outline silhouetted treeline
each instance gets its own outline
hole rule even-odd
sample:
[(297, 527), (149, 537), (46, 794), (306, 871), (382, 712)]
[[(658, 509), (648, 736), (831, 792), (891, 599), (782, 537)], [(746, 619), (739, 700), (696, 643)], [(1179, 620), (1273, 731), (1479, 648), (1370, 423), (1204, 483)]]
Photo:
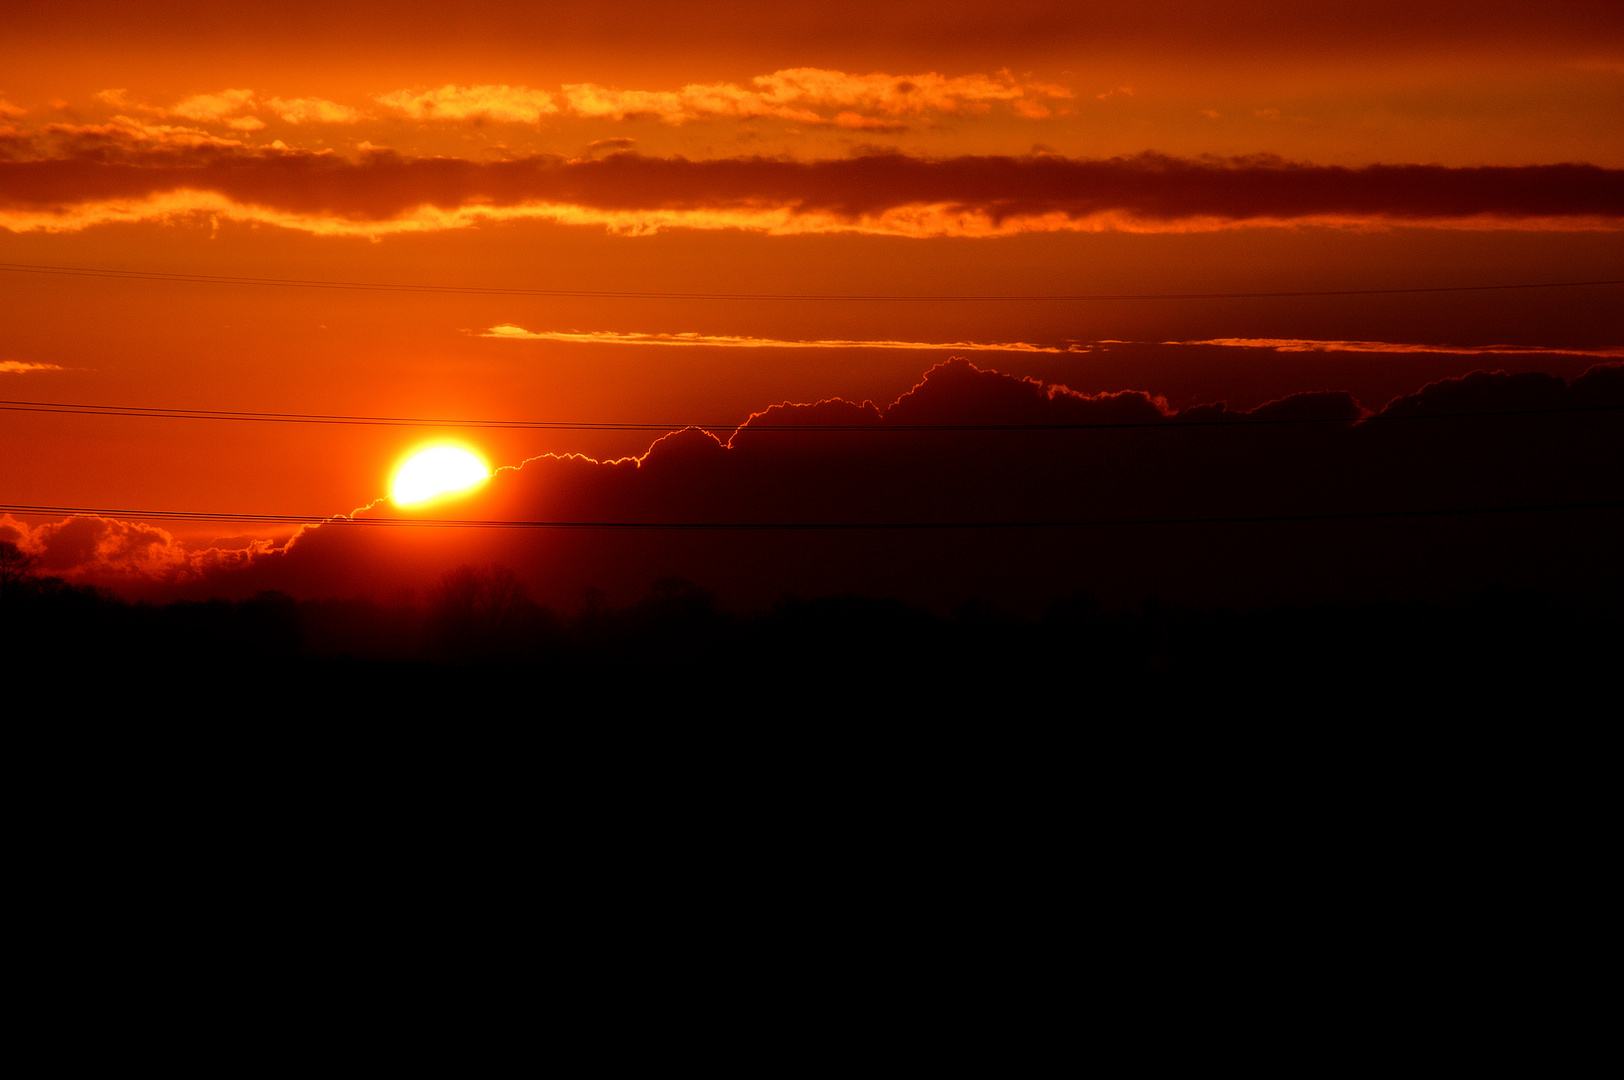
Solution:
[(698, 704), (715, 710), (771, 713), (839, 702), (845, 709), (975, 708), (991, 720), (1022, 708), (1021, 717), (1107, 716), (1102, 707), (1152, 711), (1169, 701), (1209, 702), (1214, 710), (1292, 707), (1309, 712), (1419, 708), (1418, 690), (1433, 694), (1433, 707), (1516, 692), (1556, 698), (1609, 678), (1624, 637), (1618, 617), (1579, 613), (1541, 594), (1488, 591), (1461, 605), (1391, 605), (1354, 608), (1280, 607), (1252, 610), (1175, 608), (1152, 601), (1113, 611), (1082, 595), (1059, 596), (1040, 618), (1022, 618), (977, 601), (939, 615), (892, 600), (859, 597), (785, 598), (767, 611), (745, 614), (725, 610), (708, 590), (683, 579), (662, 579), (635, 605), (614, 609), (593, 589), (569, 612), (534, 603), (511, 570), (466, 566), (450, 573), (427, 595), (297, 601), (274, 591), (243, 600), (138, 604), (55, 579), (13, 574), (0, 597), (0, 642), (12, 687), (33, 682), (113, 693), (161, 686), (171, 698), (194, 691), (226, 710), (297, 689), (343, 688), (327, 705), (366, 711), (382, 700), (411, 701), (414, 687), (454, 688), (463, 698), (512, 679), (530, 687), (524, 708), (608, 710), (624, 705)]

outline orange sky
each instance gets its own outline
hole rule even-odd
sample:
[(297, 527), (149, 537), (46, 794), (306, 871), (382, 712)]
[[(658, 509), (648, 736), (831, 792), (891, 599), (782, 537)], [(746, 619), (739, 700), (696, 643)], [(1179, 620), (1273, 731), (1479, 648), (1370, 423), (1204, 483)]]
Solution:
[[(183, 274), (613, 292), (935, 295), (1265, 292), (1429, 287), (1624, 278), (1624, 18), (1616, 4), (1377, 4), (1306, 14), (1300, 4), (700, 4), (391, 5), (388, 10), (332, 4), (167, 4), (159, 17), (120, 4), (68, 2), (8, 14), (0, 45), (0, 263)], [(1182, 404), (1226, 398), (1241, 409), (1299, 390), (1350, 389), (1370, 409), (1433, 379), (1489, 365), (1575, 374), (1624, 342), (1616, 290), (1257, 300), (945, 302), (706, 300), (373, 292), (0, 272), (0, 398), (200, 409), (664, 423), (736, 423), (769, 404), (834, 397), (891, 401), (949, 354), (1092, 393), (1137, 388)], [(380, 496), (402, 451), (425, 431), (0, 413), (0, 499), (18, 504), (319, 514), (345, 511)], [(646, 434), (499, 432), (476, 437), (496, 465), (544, 452), (641, 453)], [(1439, 352), (1279, 346), (1283, 341), (1449, 346)], [(1546, 355), (1473, 352), (1500, 345), (1569, 351)]]

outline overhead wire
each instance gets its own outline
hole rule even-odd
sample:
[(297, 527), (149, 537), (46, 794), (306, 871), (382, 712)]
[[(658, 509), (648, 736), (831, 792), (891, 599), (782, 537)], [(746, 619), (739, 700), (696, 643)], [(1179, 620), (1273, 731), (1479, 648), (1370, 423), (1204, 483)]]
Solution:
[(884, 302), (1048, 302), (1214, 300), (1429, 294), (1590, 287), (1624, 285), (1624, 278), (1551, 282), (1346, 289), (1153, 293), (959, 294), (768, 293), (638, 290), (608, 290), (446, 285), (435, 283), (397, 283), (224, 275), (0, 262), (0, 271), (27, 274), (108, 278), (162, 282), (319, 289), (476, 295), (665, 300)]
[[(0, 512), (33, 516), (62, 514), (267, 524), (354, 524), (389, 527), (490, 528), (522, 529), (805, 530), (1067, 528), (1097, 526), (1253, 523), (1450, 516), (1624, 508), (1624, 499), (1576, 503), (1283, 515), (1045, 521), (943, 522), (617, 522), (400, 518), (350, 518), (341, 516), (240, 514), (1, 504)], [(641, 299), (926, 302), (1249, 299), (1420, 294), (1611, 286), (1624, 284), (1624, 279), (1457, 286), (1251, 292), (1042, 294), (796, 294), (509, 288), (208, 275), (33, 264), (0, 263), (5, 272), (190, 283), (399, 292)], [(612, 431), (739, 430), (744, 424), (669, 424), (428, 418), (255, 412), (3, 400), (0, 411), (285, 423)], [(1237, 428), (1262, 425), (1526, 416), (1617, 411), (1624, 405), (1569, 408), (1339, 417), (1244, 419), (1234, 413), (1221, 419), (1071, 424), (900, 425), (752, 425), (752, 432), (1015, 431), (1211, 427)]]
[(753, 433), (1052, 431), (1103, 429), (1177, 429), (1200, 427), (1230, 428), (1304, 424), (1359, 424), (1375, 422), (1578, 414), (1624, 410), (1624, 405), (1603, 405), (1556, 408), (1440, 413), (1376, 414), (1360, 417), (1252, 417), (1245, 413), (1226, 413), (1214, 419), (1181, 419), (1177, 413), (1155, 421), (1025, 424), (783, 424), (740, 422), (714, 423), (621, 423), (582, 421), (506, 420), (471, 418), (437, 418), (258, 412), (15, 400), (0, 400), (0, 411), (73, 415), (300, 424), (536, 430), (634, 432), (671, 432), (694, 428), (710, 431), (749, 431)]
[[(1624, 279), (1345, 290), (1303, 290), (1266, 292), (1037, 294), (798, 294), (540, 289), (391, 283), (214, 275), (0, 262), (0, 270), (10, 272), (180, 282), (358, 290), (578, 297), (702, 300), (953, 301), (1188, 300), (1419, 294), (1624, 285)], [(742, 425), (734, 423), (630, 423), (429, 418), (281, 413), (0, 400), (0, 410), (290, 423), (614, 431), (735, 430)], [(1084, 424), (896, 425), (753, 425), (751, 431), (984, 431), (1154, 427), (1237, 426), (1256, 424), (1346, 423), (1358, 418), (1300, 418), (1240, 419), (1233, 413), (1223, 419)], [(1453, 416), (1532, 415), (1553, 411), (1596, 411), (1592, 409), (1521, 410), (1449, 415)], [(1362, 419), (1419, 419), (1423, 417), (1378, 415)]]

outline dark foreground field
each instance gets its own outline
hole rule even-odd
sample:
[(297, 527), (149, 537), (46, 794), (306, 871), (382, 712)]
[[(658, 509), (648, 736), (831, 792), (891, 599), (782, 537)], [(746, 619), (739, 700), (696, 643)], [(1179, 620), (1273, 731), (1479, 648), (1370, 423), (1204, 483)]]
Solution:
[[(1351, 989), (1415, 968), (1419, 981), (1384, 992), (1382, 1007), (1438, 1025), (1437, 980), (1446, 974), (1487, 997), (1549, 956), (1583, 956), (1600, 913), (1612, 796), (1620, 621), (1533, 594), (1489, 591), (1457, 604), (1200, 610), (1147, 603), (1112, 611), (1073, 595), (1026, 619), (973, 603), (942, 615), (870, 598), (787, 599), (763, 613), (728, 613), (691, 582), (661, 580), (638, 605), (612, 610), (590, 594), (569, 614), (528, 602), (501, 571), (466, 570), (416, 601), (253, 599), (140, 606), (43, 578), (11, 583), (0, 616), (9, 753), (35, 926), (66, 919), (68, 948), (144, 961), (140, 950), (237, 933), (264, 953), (254, 971), (330, 963), (330, 955), (411, 986), (427, 965), (554, 966), (573, 1000), (618, 1001), (629, 972), (670, 995), (701, 969), (756, 987), (787, 972), (877, 970), (950, 986), (982, 966), (1044, 993), (1063, 977), (1133, 1003), (1279, 990), (1283, 1000), (1324, 982)], [(1327, 1011), (1318, 990), (1301, 1007), (1307, 1024)]]
[(1022, 723), (1081, 720), (1113, 723), (1140, 716), (1202, 717), (1363, 713), (1386, 720), (1398, 712), (1445, 720), (1468, 708), (1531, 708), (1553, 719), (1585, 712), (1584, 698), (1614, 683), (1624, 632), (1619, 616), (1533, 593), (1487, 590), (1457, 604), (1201, 609), (1149, 602), (1111, 610), (1082, 595), (1058, 597), (1039, 618), (1023, 618), (975, 601), (938, 615), (894, 601), (851, 596), (807, 600), (788, 596), (767, 611), (727, 612), (706, 589), (685, 580), (662, 580), (634, 606), (614, 610), (589, 591), (576, 611), (563, 613), (529, 601), (517, 580), (500, 569), (463, 568), (426, 597), (304, 600), (269, 592), (246, 600), (133, 604), (96, 590), (36, 576), (13, 581), (0, 604), (0, 645), (11, 690), (135, 701), (184, 717), (201, 707), (218, 716), (284, 710), (296, 716), (363, 711), (369, 717), (431, 715), (448, 709), (471, 719), (650, 717), (697, 709), (712, 717), (798, 716), (986, 719)]

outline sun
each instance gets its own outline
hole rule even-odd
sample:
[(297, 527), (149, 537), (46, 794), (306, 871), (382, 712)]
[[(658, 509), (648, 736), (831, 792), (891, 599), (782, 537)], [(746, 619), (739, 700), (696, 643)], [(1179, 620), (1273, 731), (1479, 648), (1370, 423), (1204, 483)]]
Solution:
[(420, 503), (440, 494), (469, 488), (488, 478), (489, 472), (484, 462), (467, 450), (453, 446), (436, 446), (421, 451), (410, 458), (395, 472), (391, 494), (395, 503), (402, 506)]

